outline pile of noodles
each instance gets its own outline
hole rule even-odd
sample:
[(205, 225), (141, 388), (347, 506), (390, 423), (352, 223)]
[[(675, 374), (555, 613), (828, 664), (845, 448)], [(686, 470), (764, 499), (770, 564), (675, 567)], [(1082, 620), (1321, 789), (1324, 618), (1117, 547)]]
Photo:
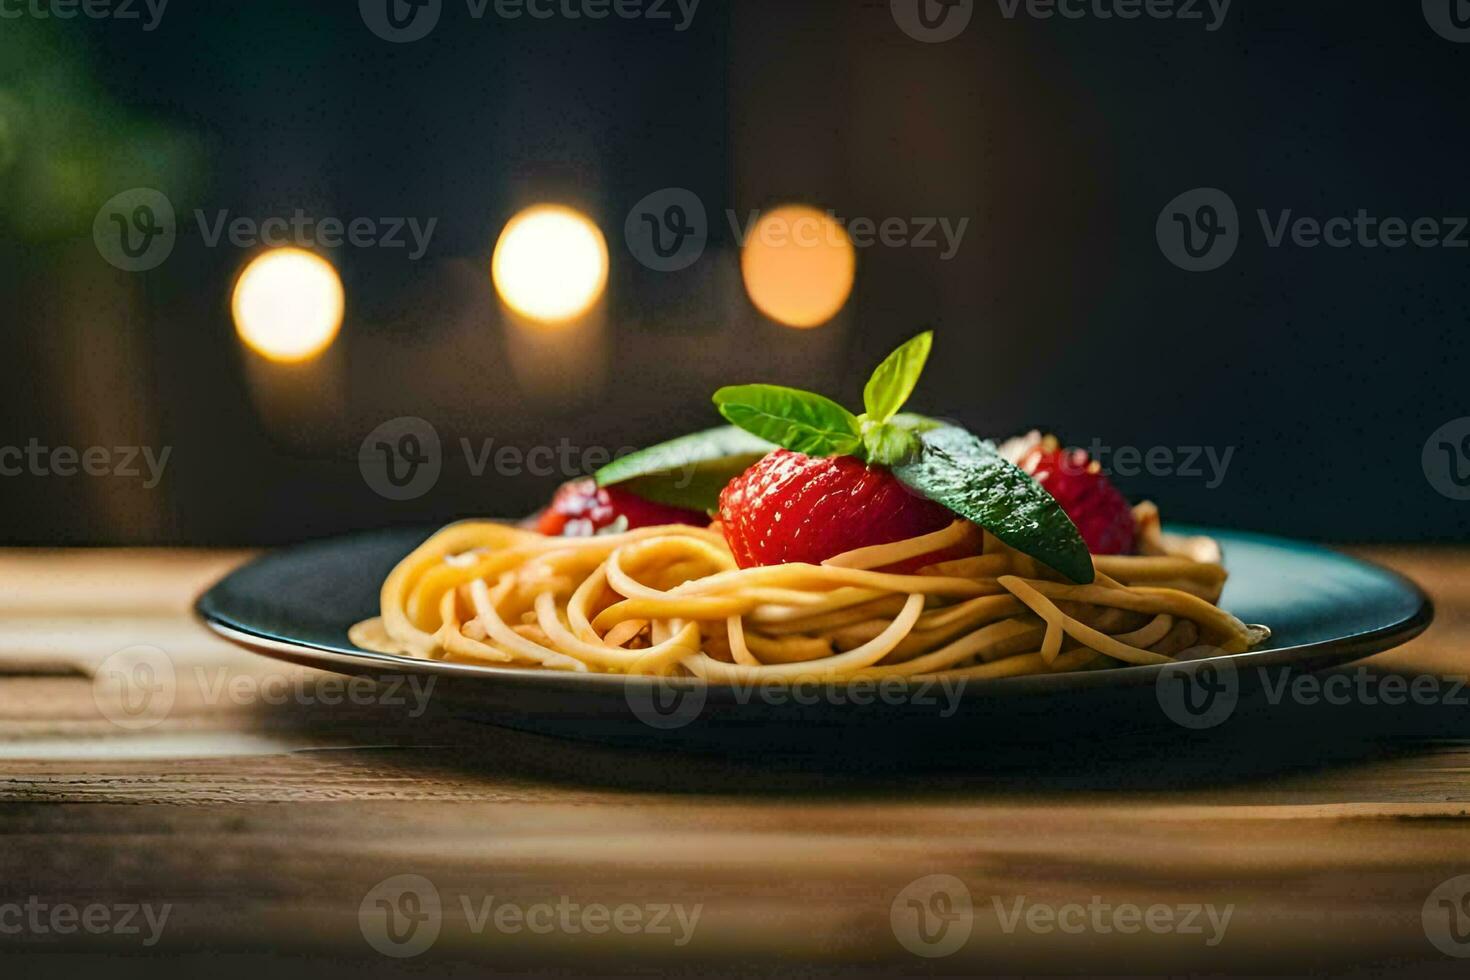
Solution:
[[(1152, 504), (1135, 507), (1139, 555), (1094, 557), (1095, 583), (1077, 586), (962, 519), (933, 534), (840, 554), (818, 565), (792, 564), (739, 569), (719, 529), (669, 525), (581, 538), (550, 537), (493, 521), (466, 521), (443, 528), (402, 561), (382, 585), (381, 616), (353, 626), (350, 639), (364, 649), (474, 664), (580, 672), (692, 675), (716, 682), (782, 682), (899, 676), (1000, 677), (1170, 662), (1185, 651), (1243, 653), (1268, 635), (1264, 627), (1248, 626), (1216, 605), (1227, 576), (1213, 540), (1164, 535)], [(974, 554), (898, 575), (881, 569), (956, 546)]]

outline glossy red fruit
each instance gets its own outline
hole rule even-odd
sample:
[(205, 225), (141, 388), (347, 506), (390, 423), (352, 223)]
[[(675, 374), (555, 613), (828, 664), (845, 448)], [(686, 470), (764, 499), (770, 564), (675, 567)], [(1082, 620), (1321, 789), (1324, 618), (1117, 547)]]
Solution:
[(619, 518), (626, 518), (626, 529), (665, 524), (687, 524), (703, 527), (711, 522), (705, 513), (648, 501), (618, 487), (599, 488), (592, 478), (568, 482), (560, 487), (550, 503), (537, 520), (537, 530), (544, 535), (573, 537), (590, 536), (617, 523)]
[(1025, 452), (1018, 461), (1018, 465), (1033, 477), (1057, 499), (1079, 530), (1092, 554), (1129, 554), (1135, 550), (1135, 521), (1128, 501), (1083, 449), (1063, 449), (1055, 438), (1047, 437)]
[[(855, 548), (890, 543), (943, 529), (956, 519), (954, 514), (945, 507), (914, 494), (885, 469), (870, 466), (851, 456), (813, 457), (779, 448), (761, 459), (727, 484), (720, 497), (720, 519), (733, 555), (741, 567), (801, 562), (814, 564)], [(956, 555), (937, 553), (892, 566), (885, 571), (909, 571)]]

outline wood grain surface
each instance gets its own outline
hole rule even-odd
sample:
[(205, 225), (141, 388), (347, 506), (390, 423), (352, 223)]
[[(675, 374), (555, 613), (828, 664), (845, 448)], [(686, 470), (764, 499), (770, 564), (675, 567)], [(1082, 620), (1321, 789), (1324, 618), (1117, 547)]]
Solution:
[[(1432, 944), (1436, 921), (1470, 927), (1470, 885), (1442, 884), (1470, 871), (1470, 708), (1453, 696), (1470, 640), (1470, 551), (1438, 549), (1364, 549), (1419, 581), (1437, 601), (1438, 621), (1414, 643), (1366, 662), (1375, 675), (1441, 676), (1439, 704), (1276, 705), (1210, 730), (1034, 747), (937, 744), (920, 757), (856, 759), (774, 752), (753, 760), (634, 751), (492, 728), (434, 700), (390, 706), (351, 696), (341, 678), (252, 656), (216, 641), (188, 618), (191, 598), (243, 554), (168, 552), (0, 552), (0, 964), (17, 972), (104, 969), (115, 975), (511, 975), (525, 973), (812, 975), (1463, 973), (1466, 963)], [(183, 678), (167, 716), (135, 729), (111, 721), (89, 673), (119, 650), (140, 644), (165, 648)], [(381, 882), (403, 874), (429, 881), (440, 902), (437, 939), (413, 958), (385, 956), (370, 940)], [(946, 956), (918, 956), (902, 942), (912, 897), (939, 917), (933, 874), (959, 879), (971, 908), (965, 940)], [(156, 940), (112, 927), (127, 906), (163, 913)], [(637, 909), (642, 931), (594, 933), (598, 907)], [(65, 932), (66, 910), (95, 907), (99, 930)], [(1450, 933), (1451, 950), (1470, 955), (1470, 933)], [(1177, 928), (1195, 906), (1200, 933)], [(1229, 923), (1211, 932), (1209, 910)]]

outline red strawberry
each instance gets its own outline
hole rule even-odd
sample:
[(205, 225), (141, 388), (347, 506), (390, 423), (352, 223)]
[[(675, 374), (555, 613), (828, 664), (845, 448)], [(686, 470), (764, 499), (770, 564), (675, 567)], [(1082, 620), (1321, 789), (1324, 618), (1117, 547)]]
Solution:
[(624, 518), (628, 529), (674, 523), (706, 526), (711, 522), (705, 513), (647, 501), (620, 487), (599, 488), (592, 478), (568, 482), (560, 487), (550, 503), (537, 520), (537, 530), (544, 535), (576, 537), (590, 536)]
[(1017, 465), (1035, 478), (1060, 504), (1078, 528), (1092, 554), (1129, 554), (1135, 550), (1135, 524), (1130, 504), (1086, 452), (1080, 449), (1063, 449), (1055, 438), (1048, 435), (1018, 455)]
[[(720, 494), (720, 519), (734, 557), (741, 567), (799, 562), (815, 563), (859, 547), (890, 543), (943, 529), (956, 519), (951, 511), (908, 490), (888, 470), (870, 466), (851, 456), (815, 457), (777, 448), (732, 480)], [(905, 561), (886, 570), (907, 571), (956, 556), (942, 552)]]

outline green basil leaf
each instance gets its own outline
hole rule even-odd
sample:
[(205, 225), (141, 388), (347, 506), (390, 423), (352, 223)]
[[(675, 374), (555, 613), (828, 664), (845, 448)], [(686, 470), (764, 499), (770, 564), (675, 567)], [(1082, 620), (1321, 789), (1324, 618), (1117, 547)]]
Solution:
[(697, 510), (712, 511), (717, 509), (719, 493), (729, 481), (774, 448), (772, 444), (734, 426), (722, 426), (677, 438), (619, 458), (598, 470), (593, 476), (599, 486), (623, 485), (636, 495), (655, 502)]
[(860, 424), (857, 417), (835, 402), (817, 394), (782, 386), (762, 384), (721, 387), (712, 397), (721, 414), (731, 423), (757, 436), (790, 450), (816, 456), (852, 454), (862, 447)]
[(877, 423), (888, 422), (902, 407), (912, 393), (923, 370), (931, 349), (933, 337), (932, 331), (927, 331), (916, 336), (895, 350), (876, 368), (864, 389), (864, 404), (867, 416)]
[(618, 485), (641, 498), (661, 504), (712, 514), (718, 511), (720, 494), (728, 483), (759, 459), (758, 455), (723, 460), (718, 463), (698, 464), (689, 471), (637, 478)]
[(894, 466), (892, 471), (908, 487), (984, 528), (1011, 547), (1046, 564), (1074, 582), (1086, 584), (1094, 580), (1093, 562), (1079, 531), (1056, 500), (1030, 476), (999, 455), (994, 445), (958, 427), (945, 425), (921, 434), (923, 449), (914, 460)]
[(865, 420), (862, 427), (867, 462), (877, 465), (891, 467), (911, 459), (921, 451), (922, 444), (912, 429), (893, 423), (874, 423)]

